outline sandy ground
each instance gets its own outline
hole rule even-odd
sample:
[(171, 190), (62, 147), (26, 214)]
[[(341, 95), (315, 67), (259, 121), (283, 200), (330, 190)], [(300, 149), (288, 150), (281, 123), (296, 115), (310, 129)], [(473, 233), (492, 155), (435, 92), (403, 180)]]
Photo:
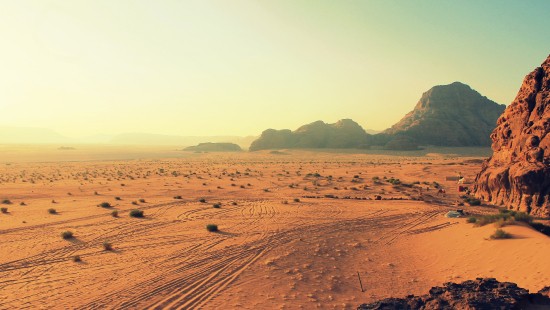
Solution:
[[(514, 238), (506, 240), (492, 240), (488, 238), (495, 230), (494, 226), (474, 227), (463, 219), (447, 219), (444, 215), (458, 199), (455, 182), (444, 180), (460, 172), (472, 181), (480, 165), (478, 158), (426, 154), (414, 157), (306, 152), (219, 154), (172, 154), (171, 158), (129, 160), (98, 160), (110, 157), (111, 151), (99, 154), (49, 155), (19, 158), (12, 152), (0, 158), (0, 199), (10, 199), (7, 214), (0, 213), (0, 309), (28, 308), (37, 309), (126, 309), (162, 308), (245, 309), (351, 309), (362, 303), (386, 297), (425, 293), (430, 287), (449, 281), (461, 281), (478, 277), (494, 277), (502, 281), (511, 281), (534, 292), (550, 284), (550, 238), (524, 226), (505, 226)], [(471, 213), (492, 213), (494, 209), (486, 207), (460, 207)], [(131, 209), (144, 210), (145, 218), (132, 218), (127, 215)], [(437, 194), (432, 183), (437, 182), (447, 190), (445, 195)], [(205, 229), (206, 224), (218, 224), (220, 231), (214, 234)], [(411, 186), (393, 185), (385, 180), (394, 177)], [(60, 235), (64, 231), (73, 231), (75, 238), (65, 241)], [(102, 245), (106, 240), (112, 244), (114, 251), (105, 251)], [(111, 208), (97, 207), (101, 202), (110, 202)], [(56, 209), (56, 214), (47, 213), (50, 208)], [(115, 209), (120, 217), (110, 216)], [(82, 262), (72, 261), (77, 254)], [(378, 194), (384, 200), (372, 200)], [(151, 158), (157, 153), (145, 153)]]

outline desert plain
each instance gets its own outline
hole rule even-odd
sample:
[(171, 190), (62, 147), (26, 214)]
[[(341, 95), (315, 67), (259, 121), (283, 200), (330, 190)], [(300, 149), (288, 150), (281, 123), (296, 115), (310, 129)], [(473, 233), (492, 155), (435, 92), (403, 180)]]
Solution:
[[(469, 215), (497, 213), (496, 207), (462, 205), (455, 178), (460, 173), (470, 187), (486, 154), (428, 152), (400, 154), (318, 152), (292, 150), (228, 153), (187, 153), (170, 149), (155, 150), (115, 148), (60, 150), (53, 146), (5, 147), (0, 158), (0, 198), (6, 211), (0, 215), (0, 309), (355, 309), (359, 304), (387, 297), (425, 293), (432, 286), (482, 277), (493, 277), (500, 281), (510, 281), (535, 292), (550, 283), (550, 238), (524, 225), (505, 226), (512, 239), (490, 240), (495, 227), (491, 225), (476, 227), (464, 218), (446, 218), (447, 211), (462, 209)], [(135, 209), (145, 212), (142, 218), (129, 217), (129, 212)], [(217, 224), (219, 232), (207, 232), (207, 224)], [(73, 238), (63, 239), (61, 234), (67, 231), (73, 232)], [(105, 250), (104, 243), (109, 243), (113, 249)]]

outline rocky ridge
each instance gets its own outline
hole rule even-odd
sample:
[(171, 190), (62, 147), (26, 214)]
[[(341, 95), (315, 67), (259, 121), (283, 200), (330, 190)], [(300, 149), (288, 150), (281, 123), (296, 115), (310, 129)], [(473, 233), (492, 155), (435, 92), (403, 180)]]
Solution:
[(548, 286), (535, 294), (530, 294), (528, 290), (518, 287), (515, 283), (505, 282), (499, 282), (493, 278), (478, 278), (475, 280), (469, 280), (458, 284), (449, 282), (440, 287), (432, 287), (426, 295), (418, 296), (410, 295), (404, 298), (388, 298), (368, 304), (363, 304), (358, 307), (359, 310), (376, 309), (376, 310), (413, 309), (433, 310), (448, 309), (542, 309), (550, 306), (550, 299), (548, 295)]
[(539, 216), (550, 216), (550, 55), (544, 63), (526, 76), (515, 99), (507, 108), (497, 122), (497, 126), (491, 135), (493, 154), (482, 166), (481, 172), (477, 175), (474, 191), (476, 196), (497, 205), (505, 206), (509, 208), (527, 212)]

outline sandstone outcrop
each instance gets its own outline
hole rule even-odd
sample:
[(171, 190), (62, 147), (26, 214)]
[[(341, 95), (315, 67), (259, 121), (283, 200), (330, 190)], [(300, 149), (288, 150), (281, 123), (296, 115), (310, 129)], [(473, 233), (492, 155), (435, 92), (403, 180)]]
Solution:
[(550, 55), (544, 63), (526, 76), (516, 97), (498, 120), (497, 126), (491, 135), (493, 154), (482, 166), (481, 172), (477, 175), (474, 191), (476, 196), (497, 205), (502, 205), (509, 208), (527, 212), (539, 216), (550, 216)]
[(420, 296), (410, 295), (404, 298), (388, 298), (372, 303), (359, 305), (358, 309), (362, 310), (373, 309), (381, 310), (384, 309), (422, 309), (426, 310), (455, 309), (528, 309), (532, 308), (539, 309), (550, 307), (550, 298), (542, 293), (529, 294), (528, 290), (518, 287), (516, 284), (508, 282), (499, 282), (492, 278), (477, 278), (479, 279), (466, 281), (459, 284), (455, 283), (447, 283), (442, 287), (432, 287), (428, 294)]

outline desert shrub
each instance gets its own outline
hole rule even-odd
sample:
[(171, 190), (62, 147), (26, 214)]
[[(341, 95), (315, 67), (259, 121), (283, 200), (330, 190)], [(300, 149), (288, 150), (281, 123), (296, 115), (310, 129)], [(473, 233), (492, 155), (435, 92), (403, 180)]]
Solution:
[(75, 257), (74, 255), (72, 259), (73, 261), (74, 262), (80, 262), (82, 261), (80, 256), (79, 255), (75, 255)]
[(101, 203), (97, 206), (104, 208), (110, 208), (113, 206), (108, 202), (103, 202)]
[(201, 198), (200, 200), (199, 198), (199, 202), (204, 203), (206, 203), (206, 199), (205, 198)]
[(175, 199), (183, 199), (181, 195), (177, 195), (177, 196), (172, 197)]
[(51, 214), (56, 214), (57, 213), (56, 209), (52, 208), (50, 208), (49, 210), (48, 208), (48, 213)]
[(119, 201), (122, 200), (121, 197), (117, 197), (119, 196), (115, 197), (115, 200)]
[(213, 203), (213, 208), (221, 208), (221, 203), (215, 203), (214, 205)]
[(391, 177), (393, 178), (388, 179), (387, 182), (393, 185), (397, 185), (401, 184), (401, 181), (398, 179)]
[(8, 199), (3, 199), (1, 203), (4, 204), (8, 205), (13, 203)]
[(144, 217), (144, 211), (138, 209), (134, 209), (132, 210), (131, 210), (129, 214), (130, 216), (131, 217), (140, 218)]
[(112, 244), (108, 241), (104, 241), (102, 244), (103, 247), (105, 251), (112, 251), (113, 249)]
[(146, 200), (142, 198), (138, 200), (140, 201), (138, 202), (142, 203), (146, 203)]
[(477, 206), (481, 205), (481, 201), (478, 199), (473, 197), (465, 196), (464, 201), (466, 202), (471, 206)]
[(207, 224), (206, 227), (207, 231), (212, 232), (217, 232), (218, 230), (218, 226), (215, 224)]
[(238, 205), (237, 202), (233, 201), (232, 203), (231, 201), (231, 205), (235, 206)]
[(294, 200), (292, 201), (296, 202), (300, 202), (300, 199), (298, 198), (294, 198)]
[(470, 217), (467, 219), (467, 223), (475, 223), (477, 222), (477, 218), (475, 217)]
[(510, 218), (500, 217), (502, 218), (498, 218), (494, 223), (494, 226), (498, 228), (500, 228), (512, 223), (514, 221)]
[(477, 226), (483, 226), (492, 223), (494, 223), (502, 219), (504, 220), (508, 220), (509, 219), (509, 215), (507, 214), (502, 213), (498, 214), (484, 215), (478, 218), (477, 219), (477, 223), (476, 221)]
[(283, 200), (282, 203), (284, 204), (288, 204), (288, 201), (287, 200)]
[(532, 223), (533, 219), (529, 214), (522, 212), (518, 212), (513, 215), (514, 220), (519, 222)]
[(111, 213), (111, 216), (114, 217), (118, 217), (118, 211), (117, 210), (113, 210)]
[(138, 205), (138, 202), (136, 201), (132, 201), (132, 205)]
[(8, 208), (4, 207), (2, 207), (1, 209), (0, 207), (0, 212), (5, 214), (6, 213), (8, 212)]
[(508, 233), (501, 229), (497, 229), (490, 237), (492, 239), (507, 239), (512, 237), (511, 234)]
[(61, 233), (61, 237), (64, 239), (70, 239), (74, 237), (73, 233), (70, 231), (65, 231)]
[(26, 203), (25, 202), (21, 202), (20, 205), (21, 206), (26, 206)]

